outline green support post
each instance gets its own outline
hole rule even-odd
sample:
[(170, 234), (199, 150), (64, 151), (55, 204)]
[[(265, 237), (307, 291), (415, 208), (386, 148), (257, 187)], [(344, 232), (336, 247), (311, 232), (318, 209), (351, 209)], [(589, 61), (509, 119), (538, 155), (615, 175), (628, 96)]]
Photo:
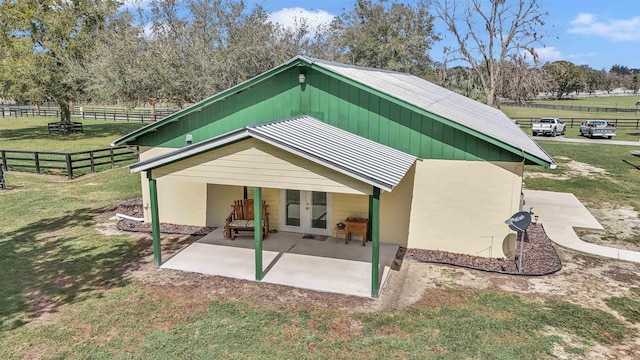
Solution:
[(254, 187), (254, 231), (255, 265), (255, 276), (257, 281), (262, 280), (262, 274), (263, 270), (262, 261), (262, 236), (262, 196), (261, 187)]
[(152, 228), (152, 239), (154, 259), (154, 264), (157, 268), (162, 264), (161, 253), (160, 230), (160, 226), (158, 206), (157, 187), (155, 178), (153, 179), (151, 170), (147, 170), (147, 176), (149, 183), (149, 190), (150, 204)]
[(371, 211), (370, 215), (371, 231), (372, 255), (372, 267), (371, 298), (378, 298), (379, 292), (379, 248), (380, 206), (380, 189), (374, 186), (372, 195), (370, 195)]

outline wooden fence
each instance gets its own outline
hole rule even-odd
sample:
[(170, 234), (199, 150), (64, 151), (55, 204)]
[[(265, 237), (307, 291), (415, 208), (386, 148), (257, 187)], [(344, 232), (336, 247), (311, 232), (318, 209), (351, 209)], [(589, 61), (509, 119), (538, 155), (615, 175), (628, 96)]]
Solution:
[[(635, 129), (636, 130), (640, 129), (640, 119), (603, 119), (610, 123), (615, 124), (617, 128), (631, 130)], [(567, 126), (571, 128), (578, 127), (586, 120), (592, 119), (594, 118), (560, 118)], [(524, 126), (530, 126), (536, 121), (540, 119), (538, 118), (513, 117), (512, 120), (516, 120), (519, 125)]]
[[(71, 112), (71, 118), (78, 119), (89, 119), (107, 121), (148, 122), (152, 122), (161, 119), (174, 113), (174, 110), (156, 110), (155, 114), (151, 114), (150, 110), (108, 109), (110, 108), (92, 108), (87, 110), (81, 111), (77, 109)], [(60, 113), (59, 109), (42, 107), (39, 111), (32, 107), (0, 107), (0, 114), (2, 118), (9, 117), (34, 117), (39, 116), (60, 118)]]
[(552, 104), (523, 103), (515, 102), (501, 102), (500, 105), (504, 106), (537, 108), (559, 110), (578, 111), (592, 112), (623, 113), (636, 113), (640, 114), (640, 108), (625, 108), (609, 107), (587, 106), (564, 105)]
[(136, 150), (122, 146), (124, 147), (117, 147), (71, 153), (53, 152), (39, 152), (12, 150), (0, 150), (0, 157), (1, 165), (4, 170), (33, 171), (39, 174), (44, 172), (54, 174), (66, 175), (69, 180), (75, 176), (79, 176), (88, 173), (93, 173), (111, 168), (115, 168), (119, 163), (138, 161), (137, 147), (132, 147)]

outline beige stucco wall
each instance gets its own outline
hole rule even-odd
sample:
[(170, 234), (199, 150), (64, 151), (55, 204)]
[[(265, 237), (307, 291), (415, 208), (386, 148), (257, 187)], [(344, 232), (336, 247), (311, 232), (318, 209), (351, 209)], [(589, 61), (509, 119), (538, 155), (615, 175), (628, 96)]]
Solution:
[[(157, 178), (158, 200), (158, 209), (161, 222), (166, 222), (178, 224), (201, 226), (205, 226), (207, 222), (207, 199), (206, 195), (207, 191), (207, 183), (194, 182), (187, 179), (179, 178), (161, 177)], [(143, 203), (145, 209), (144, 214), (145, 221), (150, 222), (151, 220), (149, 209), (149, 187), (145, 172), (143, 172), (141, 178), (142, 183)], [(165, 148), (146, 148), (142, 147), (140, 157), (141, 161), (161, 155), (176, 150)]]
[(207, 195), (206, 193), (207, 203), (206, 216), (207, 226), (221, 227), (225, 225), (225, 220), (231, 211), (231, 206), (235, 200), (243, 199), (243, 186), (237, 186), (222, 185), (212, 184), (208, 184), (207, 187)]
[(415, 163), (409, 170), (400, 183), (390, 192), (383, 192), (381, 196), (380, 205), (380, 240), (389, 243), (395, 243), (402, 246), (407, 246), (408, 242), (414, 184), (415, 172)]
[[(391, 192), (383, 192), (381, 199), (381, 218), (380, 239), (384, 242), (391, 242), (412, 248), (432, 249), (483, 256), (502, 257), (502, 241), (510, 231), (503, 221), (519, 210), (523, 163), (496, 163), (473, 161), (418, 160), (398, 186)], [(368, 217), (368, 195), (362, 194), (372, 187), (351, 179), (339, 179), (343, 175), (287, 153), (282, 154), (279, 149), (266, 144), (256, 144), (257, 141), (242, 141), (223, 155), (219, 153), (205, 159), (196, 159), (199, 174), (190, 174), (186, 167), (172, 169), (181, 173), (175, 177), (166, 168), (154, 170), (158, 185), (160, 221), (180, 224), (222, 226), (233, 201), (242, 198), (242, 181), (254, 181), (249, 178), (238, 179), (233, 186), (223, 183), (232, 177), (218, 178), (212, 174), (239, 160), (235, 155), (256, 159), (245, 166), (245, 170), (255, 165), (256, 178), (264, 179), (278, 175), (262, 172), (271, 164), (276, 169), (280, 165), (303, 174), (314, 181), (297, 181), (290, 178), (293, 174), (285, 172), (279, 176), (278, 186), (309, 190), (332, 192), (332, 225), (334, 236), (345, 236), (334, 228), (336, 223), (350, 216)], [(263, 186), (263, 197), (269, 206), (269, 220), (272, 228), (277, 228), (279, 221), (280, 188)], [(140, 158), (144, 160), (174, 150), (165, 148), (143, 149)], [(142, 174), (143, 204), (148, 208), (148, 184), (146, 174)], [(253, 188), (249, 187), (248, 196), (253, 198)], [(145, 220), (150, 221), (149, 213), (145, 209)], [(332, 186), (338, 187), (341, 191), (329, 191)], [(361, 194), (353, 194), (354, 188), (361, 190)], [(325, 180), (333, 184), (327, 188)], [(322, 174), (330, 174), (323, 179)]]
[[(337, 193), (332, 195), (332, 236), (337, 237), (344, 238), (345, 235), (343, 230), (341, 231), (336, 230), (335, 226), (338, 222), (342, 222), (349, 217), (355, 217), (368, 218), (368, 203), (369, 205), (368, 195), (363, 195), (343, 194)], [(361, 239), (360, 234), (354, 234), (353, 239)]]
[(409, 229), (408, 248), (431, 249), (490, 257), (503, 257), (502, 242), (510, 230), (503, 222), (519, 210), (522, 176), (524, 168), (523, 163), (498, 163), (471, 161), (421, 160), (416, 163)]

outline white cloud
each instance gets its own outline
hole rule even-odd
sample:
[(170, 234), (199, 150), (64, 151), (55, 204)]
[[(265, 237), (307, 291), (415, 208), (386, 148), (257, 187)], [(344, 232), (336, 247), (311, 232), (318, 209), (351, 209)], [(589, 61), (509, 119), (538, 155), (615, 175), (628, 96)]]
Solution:
[(309, 10), (299, 7), (293, 8), (286, 8), (270, 13), (268, 20), (274, 23), (277, 23), (285, 27), (294, 28), (302, 22), (304, 19), (312, 30), (320, 26), (329, 25), (335, 16), (324, 10)]
[(570, 21), (571, 27), (567, 31), (572, 34), (589, 35), (593, 35), (605, 38), (615, 42), (634, 41), (640, 41), (640, 16), (633, 17), (628, 19), (607, 19), (607, 21), (598, 21), (595, 15), (587, 13), (579, 13), (574, 20)]
[(124, 0), (122, 3), (125, 8), (129, 9), (144, 8), (142, 9), (147, 8), (150, 2), (150, 0)]
[[(541, 63), (551, 62), (562, 59), (562, 52), (558, 50), (554, 47), (543, 47), (541, 48), (536, 48), (534, 49), (538, 57), (538, 62)], [(525, 52), (525, 58), (532, 56)]]

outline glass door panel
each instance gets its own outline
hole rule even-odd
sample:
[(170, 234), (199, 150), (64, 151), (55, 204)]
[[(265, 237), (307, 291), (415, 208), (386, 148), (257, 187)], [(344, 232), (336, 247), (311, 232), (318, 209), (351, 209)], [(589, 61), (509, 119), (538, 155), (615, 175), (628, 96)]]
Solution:
[(324, 192), (293, 190), (281, 190), (280, 197), (280, 222), (281, 230), (286, 231), (306, 233), (321, 235), (331, 235), (331, 194)]
[(311, 192), (311, 212), (310, 216), (311, 224), (311, 228), (316, 229), (327, 229), (327, 192), (317, 192), (313, 191), (315, 192)]
[(302, 193), (298, 190), (286, 190), (285, 201), (285, 225), (299, 227), (301, 223), (300, 200), (300, 193)]

